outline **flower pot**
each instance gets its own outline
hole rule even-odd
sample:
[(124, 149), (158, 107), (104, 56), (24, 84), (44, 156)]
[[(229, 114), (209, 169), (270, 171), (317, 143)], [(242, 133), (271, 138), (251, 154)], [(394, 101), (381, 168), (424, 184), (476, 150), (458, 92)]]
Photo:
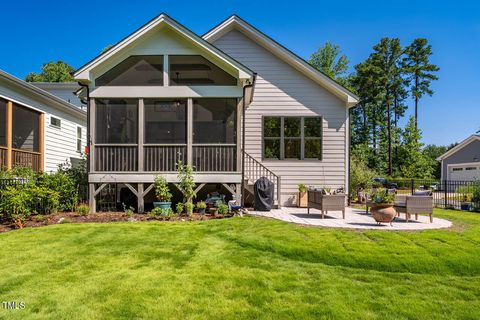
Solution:
[(393, 205), (394, 204), (374, 204), (371, 209), (371, 213), (373, 217), (377, 223), (391, 223), (394, 219), (397, 214), (397, 213)]
[(299, 192), (298, 197), (298, 207), (302, 208), (306, 208), (308, 205), (308, 193), (306, 192)]
[(154, 207), (156, 208), (167, 209), (171, 208), (171, 204), (173, 203), (169, 202), (153, 202)]
[(205, 210), (207, 209), (204, 208), (199, 208), (198, 211), (200, 214), (205, 214)]
[(470, 211), (471, 209), (471, 203), (467, 202), (462, 202), (461, 205), (461, 210), (466, 211)]

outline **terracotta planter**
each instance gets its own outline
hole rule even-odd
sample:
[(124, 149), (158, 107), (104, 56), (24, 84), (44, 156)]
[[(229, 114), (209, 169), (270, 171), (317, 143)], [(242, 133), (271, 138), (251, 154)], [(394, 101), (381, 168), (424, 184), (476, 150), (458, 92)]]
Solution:
[(393, 205), (394, 204), (375, 204), (371, 209), (371, 213), (373, 217), (377, 223), (391, 223), (394, 219), (397, 214), (397, 213)]
[(299, 192), (298, 197), (298, 206), (301, 208), (306, 208), (308, 205), (308, 193), (306, 192)]

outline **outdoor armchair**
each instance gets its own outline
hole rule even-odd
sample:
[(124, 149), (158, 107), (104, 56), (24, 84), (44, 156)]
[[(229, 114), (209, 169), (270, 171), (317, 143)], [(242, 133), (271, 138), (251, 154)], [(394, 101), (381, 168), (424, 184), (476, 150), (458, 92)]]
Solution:
[(308, 192), (308, 200), (307, 213), (310, 214), (310, 208), (314, 208), (320, 210), (322, 215), (322, 219), (324, 218), (325, 212), (332, 211), (342, 211), (342, 216), (344, 220), (345, 218), (346, 194), (333, 194), (331, 195), (327, 194), (322, 190), (314, 190), (310, 189)]

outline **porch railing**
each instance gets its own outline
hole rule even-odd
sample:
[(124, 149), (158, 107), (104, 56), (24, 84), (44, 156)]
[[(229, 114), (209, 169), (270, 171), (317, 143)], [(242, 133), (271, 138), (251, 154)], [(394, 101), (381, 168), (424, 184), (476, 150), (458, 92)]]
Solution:
[(230, 145), (193, 145), (192, 150), (192, 164), (197, 172), (235, 172), (237, 169), (236, 146), (235, 144)]
[(112, 172), (131, 171), (138, 171), (138, 149), (137, 145), (130, 145), (124, 144), (122, 145), (95, 145), (94, 150), (94, 166), (96, 171)]
[(1, 147), (0, 148), (0, 169), (7, 167), (7, 148)]
[[(13, 149), (12, 152), (12, 167), (31, 167), (33, 171), (39, 172), (38, 171), (40, 170), (41, 166), (40, 160), (42, 155), (38, 152), (26, 151), (17, 149)], [(6, 156), (6, 151), (5, 153), (5, 158)]]
[(245, 176), (247, 184), (253, 185), (259, 178), (264, 177), (268, 178), (274, 185), (274, 201), (281, 207), (281, 177), (277, 175), (266, 167), (256, 159), (247, 153), (245, 151), (244, 154)]
[(172, 172), (177, 170), (176, 165), (178, 161), (187, 162), (187, 156), (186, 158), (187, 149), (186, 145), (144, 145), (144, 171), (168, 172)]

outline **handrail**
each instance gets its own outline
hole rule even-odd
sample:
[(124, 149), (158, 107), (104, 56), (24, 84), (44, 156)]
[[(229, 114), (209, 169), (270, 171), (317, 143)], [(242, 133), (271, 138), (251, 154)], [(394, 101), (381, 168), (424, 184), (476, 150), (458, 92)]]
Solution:
[(272, 171), (266, 167), (259, 161), (247, 153), (243, 151), (244, 157), (243, 159), (244, 163), (244, 169), (245, 167), (244, 178), (247, 180), (253, 180), (253, 182), (263, 176), (265, 176), (269, 179), (274, 183), (274, 187), (276, 190), (274, 197), (277, 202), (277, 206), (281, 206), (282, 202), (281, 201), (281, 177), (276, 174)]

